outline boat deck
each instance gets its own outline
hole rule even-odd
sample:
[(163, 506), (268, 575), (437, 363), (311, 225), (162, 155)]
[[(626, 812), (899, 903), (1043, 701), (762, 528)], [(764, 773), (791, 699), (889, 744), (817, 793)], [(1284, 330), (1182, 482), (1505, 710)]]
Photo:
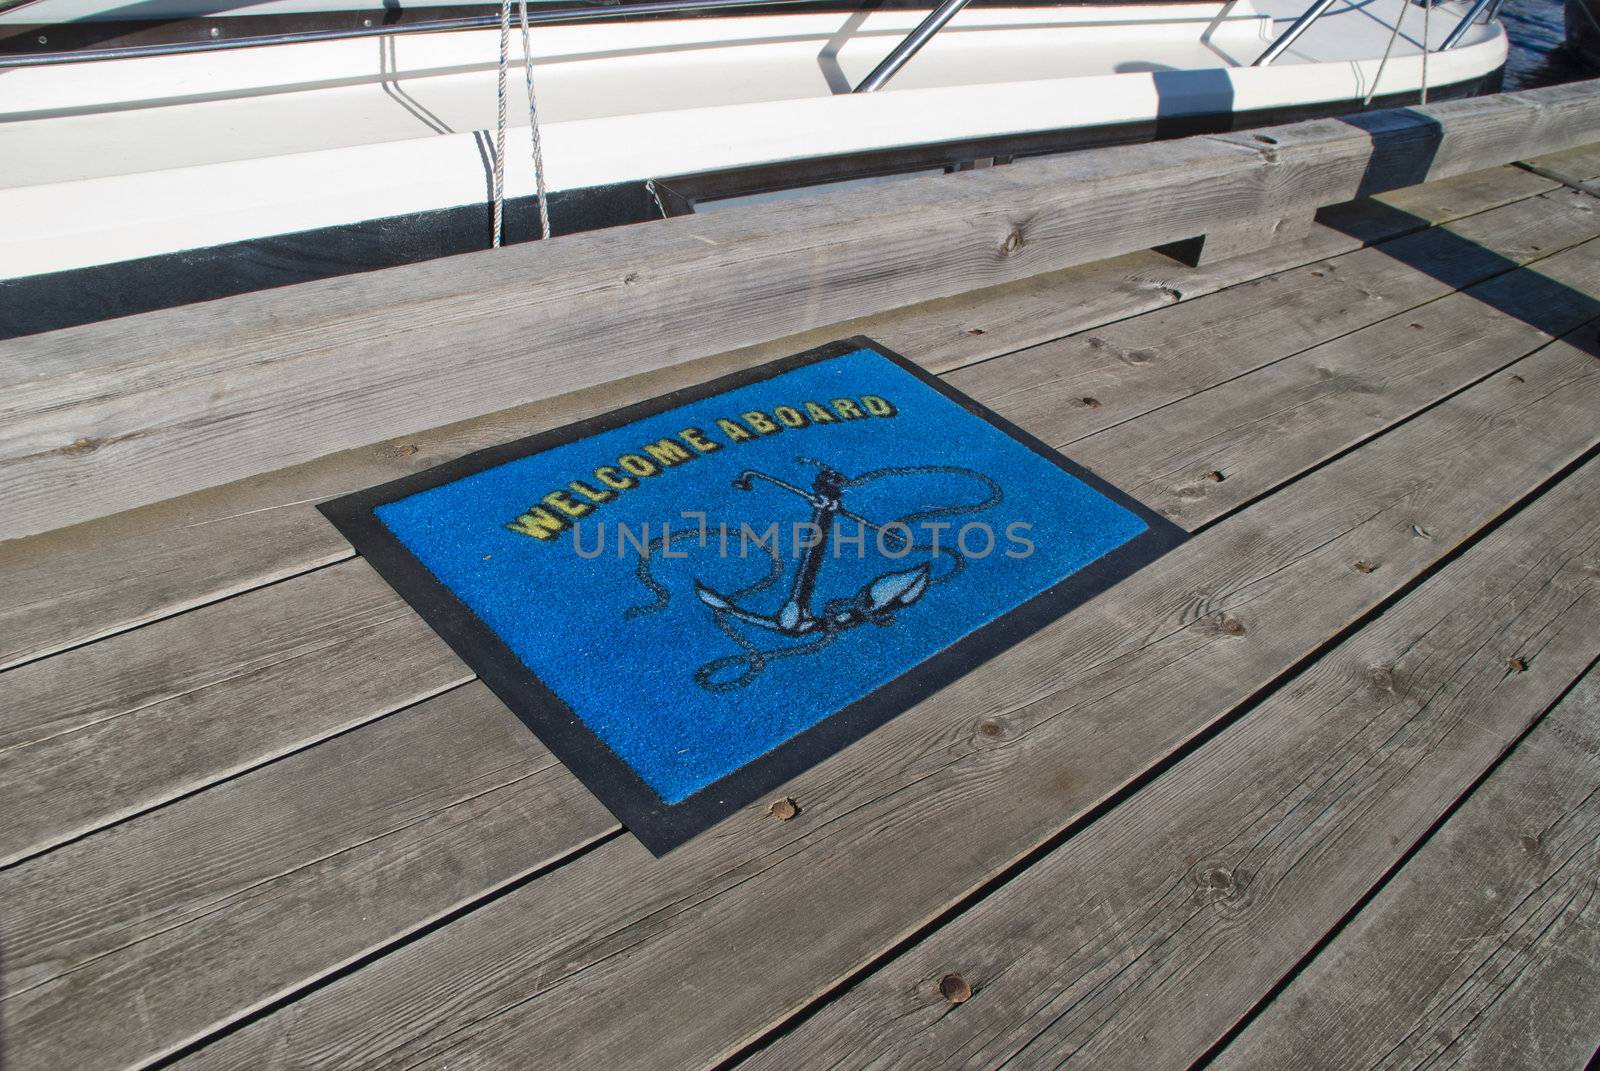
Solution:
[[(1373, 1065), (1580, 1068), (1600, 1039), (1600, 472), (1600, 144), (1325, 208), (1304, 238), (1190, 267), (1153, 250), (1036, 274), (583, 389), (0, 545), (0, 1056), (11, 1071), (46, 1068), (1070, 1066), (1222, 1069)], [(907, 355), (1195, 533), (1177, 550), (680, 849), (653, 859), (463, 666), (313, 509), (316, 501), (763, 359), (862, 332)]]

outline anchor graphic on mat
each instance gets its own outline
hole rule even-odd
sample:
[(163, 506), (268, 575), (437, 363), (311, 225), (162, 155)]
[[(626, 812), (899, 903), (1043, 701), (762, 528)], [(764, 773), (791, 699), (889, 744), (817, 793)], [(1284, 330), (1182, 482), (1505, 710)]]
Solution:
[[(774, 662), (817, 653), (862, 624), (893, 625), (896, 612), (913, 605), (931, 588), (954, 580), (966, 567), (959, 549), (947, 545), (915, 543), (910, 527), (924, 521), (982, 512), (1004, 500), (999, 484), (980, 472), (954, 465), (896, 465), (848, 476), (812, 458), (795, 459), (820, 470), (809, 490), (755, 469), (742, 471), (731, 481), (736, 489), (749, 492), (759, 480), (798, 497), (809, 505), (816, 542), (806, 546), (782, 604), (771, 614), (752, 609), (740, 601), (772, 589), (786, 572), (775, 544), (766, 548), (772, 560), (768, 574), (728, 595), (697, 579), (692, 586), (699, 601), (712, 610), (716, 628), (739, 648), (736, 652), (710, 660), (696, 669), (693, 680), (708, 691), (727, 693), (749, 686)], [(904, 553), (927, 552), (930, 560), (913, 568), (882, 573), (850, 596), (829, 599), (818, 612), (812, 604), (826, 548), (837, 538), (833, 523), (842, 518), (879, 534), (881, 551), (890, 545)], [(985, 489), (986, 495), (977, 501), (925, 505), (883, 524), (875, 523), (844, 507), (843, 492), (891, 478), (950, 477), (973, 481)], [(699, 538), (704, 548), (704, 535), (691, 529), (663, 535), (640, 558), (636, 575), (654, 600), (629, 608), (624, 617), (629, 620), (664, 611), (672, 602), (671, 590), (654, 575), (655, 564), (670, 543)], [(744, 627), (783, 638), (769, 647), (754, 642)], [(945, 562), (943, 569), (935, 573), (935, 559)]]
[(811, 531), (820, 535), (806, 545), (786, 598), (775, 614), (764, 614), (745, 608), (697, 579), (693, 588), (703, 604), (736, 620), (784, 635), (798, 637), (821, 631), (837, 632), (867, 623), (883, 626), (892, 624), (894, 612), (914, 604), (927, 590), (930, 583), (930, 564), (924, 563), (908, 570), (885, 572), (860, 588), (853, 596), (828, 600), (819, 616), (812, 608), (812, 599), (825, 548), (834, 534), (834, 521), (844, 518), (894, 540), (907, 551), (912, 550), (912, 539), (858, 515), (842, 506), (842, 494), (849, 483), (840, 471), (822, 465), (810, 491), (763, 472), (745, 469), (731, 481), (736, 489), (750, 492), (758, 479), (804, 499), (811, 507)]

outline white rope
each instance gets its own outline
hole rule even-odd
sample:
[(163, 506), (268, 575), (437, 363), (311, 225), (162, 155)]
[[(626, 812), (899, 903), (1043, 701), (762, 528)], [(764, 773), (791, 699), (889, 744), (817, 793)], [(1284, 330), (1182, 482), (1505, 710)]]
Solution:
[(543, 166), (541, 141), (533, 76), (533, 60), (530, 45), (527, 0), (518, 0), (526, 85), (527, 89), (533, 166), (536, 186), (541, 238), (547, 240), (550, 236), (550, 226), (547, 191)]
[(1433, 0), (1424, 0), (1424, 26), (1422, 48), (1422, 62), (1420, 104), (1426, 104), (1428, 99), (1428, 62), (1430, 50), (1429, 21)]
[(1363, 101), (1363, 107), (1369, 106), (1376, 95), (1381, 78), (1403, 24), (1405, 17), (1410, 5), (1411, 0), (1400, 0), (1400, 11), (1370, 88)]
[(1595, 30), (1597, 34), (1600, 34), (1600, 21), (1597, 21), (1596, 17), (1589, 9), (1588, 5), (1584, 3), (1577, 3), (1575, 6), (1582, 12), (1589, 23)]
[(492, 246), (498, 249), (502, 244), (505, 189), (504, 185), (507, 126), (507, 76), (510, 24), (510, 0), (501, 0), (498, 76), (497, 87), (497, 123), (492, 173), (493, 223)]
[[(499, 51), (497, 82), (497, 122), (492, 173), (493, 201), (493, 248), (502, 247), (504, 233), (505, 167), (508, 122), (507, 109), (507, 77), (509, 53), (511, 0), (501, 0)], [(537, 196), (541, 239), (550, 238), (550, 226), (547, 189), (545, 180), (533, 77), (533, 65), (526, 0), (518, 0), (519, 16), (529, 114), (533, 166)]]

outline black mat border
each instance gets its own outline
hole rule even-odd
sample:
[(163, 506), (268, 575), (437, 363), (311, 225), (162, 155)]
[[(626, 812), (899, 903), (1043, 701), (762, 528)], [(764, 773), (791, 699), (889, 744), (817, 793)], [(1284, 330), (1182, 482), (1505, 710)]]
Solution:
[[(658, 857), (857, 740), (1159, 557), (1188, 538), (1187, 532), (914, 363), (865, 336), (855, 336), (589, 418), (478, 451), (430, 469), (320, 504), (319, 509), (370, 565), (389, 583), (598, 799)], [(500, 464), (596, 435), (652, 415), (862, 349), (872, 350), (1136, 515), (1149, 526), (1144, 533), (754, 760), (676, 805), (667, 804), (548, 688), (473, 611), (453, 595), (375, 516), (375, 508)]]

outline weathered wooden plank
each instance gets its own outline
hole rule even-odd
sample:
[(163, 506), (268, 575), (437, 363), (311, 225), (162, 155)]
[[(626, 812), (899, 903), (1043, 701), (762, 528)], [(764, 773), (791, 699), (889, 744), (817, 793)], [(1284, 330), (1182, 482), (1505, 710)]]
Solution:
[(224, 602), (9, 672), (0, 678), (0, 811), (0, 865), (10, 862), (472, 679), (469, 671), (364, 562), (354, 561), (252, 593), (248, 600)]
[[(111, 1065), (159, 1052), (210, 1023), (223, 1023), (258, 1000), (401, 937), (438, 913), (458, 906), (473, 881), (484, 893), (523, 876), (535, 862), (609, 832), (615, 827), (598, 807), (574, 827), (509, 828), (497, 815), (477, 818), (461, 831), (452, 856), (459, 870), (442, 883), (402, 839), (391, 844), (316, 813), (342, 814), (349, 803), (342, 793), (306, 792), (297, 810), (284, 815), (270, 792), (264, 802), (229, 787), (221, 793), (206, 792), (72, 846), (84, 854), (63, 870), (55, 853), (18, 868), (0, 882), (0, 903), (9, 896), (61, 905), (81, 899), (64, 882), (87, 882), (95, 905), (99, 887), (122, 888), (117, 877), (129, 859), (162, 857), (158, 846), (182, 839), (198, 857), (227, 856), (226, 846), (213, 853), (203, 831), (214, 825), (226, 835), (236, 811), (329, 829), (326, 839), (290, 834), (262, 838), (285, 846), (253, 862), (293, 877), (258, 879), (251, 901), (218, 906), (184, 882), (165, 882), (120, 902), (120, 914), (74, 907), (70, 916), (93, 933), (76, 937), (67, 925), (56, 931), (54, 954), (40, 962), (40, 944), (12, 951), (11, 968), (40, 987), (38, 994), (12, 1003), (14, 1019), (41, 1036), (71, 1037), (76, 1060)], [(325, 857), (350, 858), (356, 848), (363, 864), (351, 871), (337, 864), (317, 867), (318, 897), (360, 913), (334, 929), (317, 928), (294, 940), (301, 905), (310, 895), (302, 869)], [(451, 769), (494, 768), (500, 760), (493, 740), (480, 741), (470, 728), (452, 741)], [(1167, 409), (1146, 416), (1152, 435), (1183, 426), (1198, 444), (1211, 436), (1215, 415), (1197, 410), (1174, 422)], [(285, 761), (266, 771), (281, 782), (319, 784), (322, 747)], [(1291, 474), (1343, 447), (1309, 440), (1303, 448), (1290, 439), (1276, 449), (1283, 471)], [(409, 892), (403, 903), (362, 908), (372, 891), (366, 868), (380, 866)], [(149, 919), (182, 919), (196, 913), (195, 895), (205, 908), (203, 929), (172, 927), (160, 943), (140, 940)], [(539, 789), (562, 799), (589, 797), (563, 770), (540, 773)], [(393, 732), (432, 704), (425, 704), (350, 735), (351, 747), (368, 732)], [(1232, 493), (1251, 485), (1263, 493), (1276, 483), (1266, 466), (1233, 482)], [(1103, 473), (1119, 481), (1137, 461), (1137, 454), (1113, 453)], [(1483, 307), (1474, 321), (1502, 362), (1505, 342), (1482, 322), (1496, 315)], [(58, 1028), (77, 1009), (95, 1009), (95, 1026), (65, 1031)], [(1370, 369), (1350, 369), (1375, 380), (1393, 355), (1375, 348)], [(473, 717), (510, 719), (485, 692)], [(1457, 385), (1476, 379), (1484, 370), (1461, 354)], [(1197, 508), (1198, 521), (1213, 519), (1236, 501)], [(277, 882), (291, 882), (296, 896), (281, 899), (272, 892)], [(231, 956), (214, 962), (203, 951), (214, 946), (230, 948)], [(80, 961), (74, 947), (113, 949)], [(1125, 366), (1129, 378), (1151, 374), (1147, 365)], [(264, 943), (271, 946), (270, 962), (248, 952)], [(117, 868), (104, 883), (95, 878), (101, 865)], [(1600, 268), (1581, 281), (1600, 289)], [(1435, 395), (1417, 395), (1414, 406), (1430, 403)], [(1390, 406), (1388, 419), (1401, 420), (1400, 407)], [(1357, 393), (1362, 404), (1373, 404), (1371, 394)], [(205, 817), (219, 808), (226, 812), (214, 821)], [(300, 775), (302, 762), (314, 772)]]
[(505, 876), (527, 873), (581, 845), (582, 830), (602, 834), (613, 827), (610, 816), (481, 684), (473, 683), (212, 790), (204, 807), (185, 801), (0, 874), (0, 923), (7, 936), (0, 990), (8, 1028), (8, 1066), (116, 1067), (142, 1063), (368, 951), (362, 936), (405, 932), (486, 891), (486, 852)]
[(701, 216), (692, 216), (289, 287), (35, 336), (0, 345), (0, 539), (53, 529), (369, 443), (775, 338), (815, 326), (1171, 242), (1240, 218), (1291, 217), (1361, 196), (1564, 148), (1600, 137), (1590, 86), (1563, 86), (1231, 135), (1116, 147)]
[(1583, 1067), (1600, 1045), (1600, 1001), (1594, 1000), (1600, 960), (1600, 762), (1600, 673), (1592, 671), (1471, 795), (1421, 850), (1210, 1066), (1225, 1071), (1248, 1068), (1412, 1067), (1433, 1064), (1504, 1071)]
[(1159, 247), (1159, 251), (1189, 265), (1201, 266), (1236, 257), (1259, 252), (1278, 244), (1298, 241), (1308, 235), (1313, 219), (1311, 214), (1289, 218), (1267, 217), (1217, 226), (1201, 236)]
[[(1366, 326), (1491, 276), (1497, 267), (1520, 263), (1593, 233), (1599, 216), (1589, 196), (1563, 191), (1349, 255), (1247, 283), (1189, 306), (1162, 310), (950, 373), (948, 380), (1051, 443), (1057, 445), (1191, 395), (1222, 380)], [(1129, 366), (1144, 367), (1149, 374), (1129, 378)]]
[[(7, 576), (10, 598), (0, 606), (0, 669), (350, 556), (348, 544), (313, 511), (316, 500), (390, 480), (484, 446), (506, 441), (846, 335), (869, 334), (939, 373), (1100, 324), (1210, 293), (1244, 280), (1332, 257), (1368, 242), (1411, 231), (1425, 222), (1448, 222), (1547, 192), (1555, 183), (1514, 168), (1500, 168), (1385, 194), (1376, 200), (1330, 208), (1305, 242), (1201, 269), (1186, 269), (1147, 251), (842, 324), (469, 422), (335, 456), (118, 515), (113, 522), (93, 522), (26, 539), (0, 542), (0, 574)], [(1424, 300), (1432, 285), (1392, 271), (1391, 258), (1374, 258), (1365, 264), (1336, 262), (1346, 279), (1391, 301)], [(1499, 218), (1457, 233), (1508, 256), (1526, 258), (1531, 241), (1521, 221)], [(1425, 267), (1436, 262), (1421, 248), (1395, 251)], [(1368, 299), (1356, 309), (1393, 311)], [(1295, 300), (1280, 288), (1279, 300)]]
[[(1240, 1021), (1385, 875), (1471, 785), (1600, 655), (1600, 589), (1592, 574), (1600, 542), (1600, 460), (1590, 462), (1158, 780), (750, 1059), (748, 1067), (994, 1067), (1189, 1068)], [(1413, 977), (1434, 971), (1432, 962), (1376, 979), (1349, 1013), (1338, 1005), (1301, 1001), (1282, 1021), (1323, 1057), (1261, 1061), (1271, 1068), (1380, 1065), (1385, 1048), (1376, 1037), (1360, 1056), (1327, 1023), (1406, 993)], [(1389, 944), (1395, 956), (1416, 963), (1442, 943), (1421, 935)], [(971, 986), (972, 999), (954, 1008), (938, 989), (950, 972)], [(1411, 903), (1411, 922), (1444, 907), (1432, 897)], [(1523, 658), (1526, 671), (1508, 669), (1511, 658)]]
[[(613, 1066), (687, 1066), (725, 1058), (941, 912), (1277, 678), (1598, 441), (1583, 417), (1600, 399), (1600, 369), (1586, 352), (1557, 343), (1449, 401), (1214, 527), (1107, 594), (1000, 656), (790, 784), (801, 812), (786, 823), (755, 807), (658, 861), (627, 837), (618, 838), (200, 1051), (193, 1066), (357, 1066), (469, 1061), (479, 1066), (516, 1065), (528, 1059)], [(1363, 574), (1356, 561), (1381, 561), (1385, 567)], [(675, 1028), (664, 1036), (650, 1026), (669, 1017)]]
[[(1565, 184), (1576, 190), (1593, 195), (1600, 195), (1600, 182), (1589, 180), (1568, 179)], [(1526, 166), (1531, 173), (1547, 177), (1556, 177), (1548, 171), (1535, 165), (1527, 164)]]
[[(1168, 405), (1160, 413), (1166, 419), (1119, 424), (1071, 448), (1074, 457), (1095, 471), (1115, 461), (1121, 488), (1190, 528), (1254, 497), (1251, 488), (1289, 481), (1300, 469), (1357, 444), (1406, 415), (1456, 391), (1467, 381), (1499, 370), (1557, 334), (1565, 334), (1600, 315), (1600, 263), (1600, 242), (1591, 242), (1540, 262), (1534, 269), (1514, 272), (1447, 296)], [(1209, 423), (1211, 433), (1197, 435), (1195, 428)]]
[(1600, 143), (1595, 143), (1533, 158), (1523, 161), (1520, 165), (1535, 174), (1550, 178), (1586, 192), (1595, 193), (1600, 189)]
[[(1066, 442), (1281, 359), (1295, 349), (1449, 289), (1433, 277), (1479, 278), (1600, 230), (1600, 218), (1584, 195), (1560, 190), (1461, 221), (1426, 243), (1403, 238), (1404, 247), (1355, 265), (1332, 285), (1313, 269), (1260, 291), (1250, 288), (1214, 295), (1175, 319), (1170, 309), (1113, 326), (1064, 367), (1091, 367), (1108, 403), (1097, 407), (1052, 404), (1065, 377), (1043, 371), (1064, 361), (1060, 346), (1020, 353), (970, 370), (968, 389), (1047, 441)], [(14, 732), (30, 746), (10, 751), (11, 791), (0, 796), (32, 815), (0, 836), (0, 860), (42, 850), (101, 822), (137, 812), (248, 765), (249, 734), (209, 738), (211, 719), (232, 701), (226, 686), (206, 692), (207, 703), (163, 706), (161, 720), (148, 711), (136, 722), (114, 722), (87, 736), (58, 736), (50, 721), (18, 720)], [(210, 657), (209, 673), (240, 682), (246, 702), (254, 703), (262, 682), (247, 667), (271, 654), (273, 639), (263, 636), (261, 656), (251, 648), (253, 620), (275, 616), (278, 599), (294, 598), (334, 622), (379, 612), (411, 619), (397, 597), (384, 593), (363, 564), (351, 564), (259, 599), (247, 597), (194, 613), (188, 624), (139, 639), (125, 637), (28, 666), (16, 680), (0, 675), (0, 692), (12, 692), (23, 710), (50, 708), (50, 718), (77, 717), (98, 722), (98, 703), (142, 705), (142, 692), (124, 698), (95, 666), (135, 667), (150, 682), (170, 675), (174, 694), (185, 692), (183, 663), (166, 667), (170, 646), (188, 642), (187, 658)], [(325, 715), (295, 747), (392, 709), (415, 696), (387, 672), (388, 648), (373, 644), (338, 653), (345, 665), (319, 671), (335, 683)], [(1226, 495), (1196, 508), (1190, 480), (1174, 499), (1187, 522), (1202, 523), (1250, 494), (1267, 488), (1328, 456), (1323, 442), (1308, 441), (1268, 453), (1257, 480), (1234, 480)], [(1511, 320), (1460, 317), (1454, 334), (1477, 361), (1507, 363), (1546, 337)], [(1202, 401), (1201, 411), (1177, 421), (1165, 415), (1150, 437), (1198, 451), (1214, 439), (1215, 406)], [(463, 671), (433, 635), (413, 629), (411, 658), (447, 673), (452, 685)], [(1144, 471), (1135, 465), (1144, 453), (1119, 448), (1093, 452), (1091, 464), (1119, 483)], [(1349, 425), (1374, 430), (1411, 412), (1412, 395), (1401, 395), (1385, 408), (1352, 400), (1371, 413)], [(1573, 324), (1594, 313), (1587, 298), (1544, 294), (1547, 318), (1567, 317)], [(1429, 402), (1486, 369), (1466, 362), (1440, 364)], [(1183, 341), (1162, 347), (1146, 362), (1107, 358), (1144, 339), (1169, 336)], [(1255, 388), (1241, 385), (1270, 414), (1296, 399), (1291, 390)], [(1221, 341), (1245, 315), (1254, 317), (1262, 332), (1251, 347)], [(1599, 289), (1593, 273), (1595, 251), (1576, 250), (1573, 283)], [(188, 740), (180, 769), (167, 757), (144, 762), (146, 752), (171, 753), (168, 732)], [(1348, 290), (1358, 311), (1317, 314), (1319, 300), (1343, 301)], [(56, 679), (85, 681), (111, 692), (56, 691)], [(97, 764), (114, 762), (120, 773), (109, 785), (98, 782)], [(1348, 413), (1353, 401), (1334, 383), (1333, 413)], [(214, 643), (213, 623), (221, 620), (236, 643)], [(286, 744), (271, 734), (261, 762)], [(1332, 429), (1338, 443), (1350, 441), (1336, 416)], [(1319, 367), (1315, 349), (1294, 367)], [(347, 577), (360, 575), (356, 591), (341, 592)], [(307, 518), (316, 532), (331, 531), (319, 518)], [(193, 718), (204, 722), (196, 737), (188, 736)], [(1019, 391), (1027, 406), (1011, 405)], [(374, 694), (372, 681), (388, 682)]]

